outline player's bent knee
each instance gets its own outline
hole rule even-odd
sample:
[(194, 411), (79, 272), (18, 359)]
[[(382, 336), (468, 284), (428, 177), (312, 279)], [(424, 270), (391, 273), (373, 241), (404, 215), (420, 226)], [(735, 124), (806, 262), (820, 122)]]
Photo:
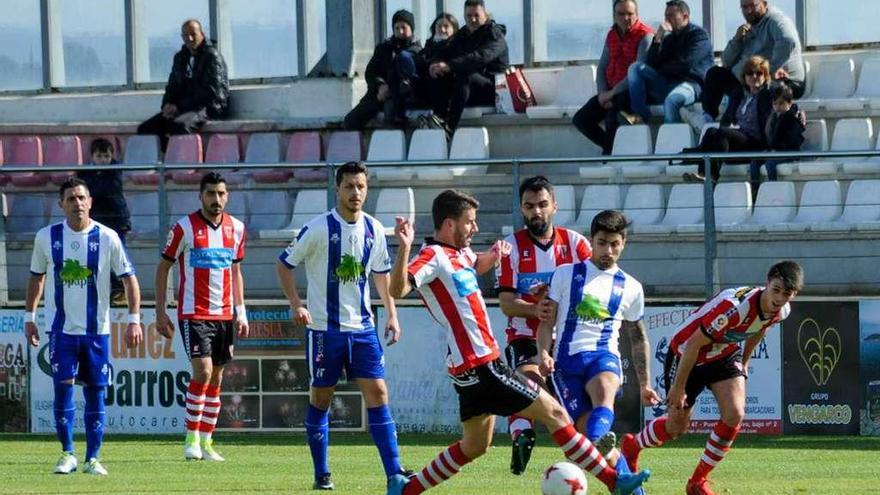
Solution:
[(740, 425), (744, 419), (745, 414), (743, 409), (736, 408), (735, 410), (726, 412), (722, 415), (722, 420), (727, 426), (735, 427)]
[(490, 447), (490, 443), (482, 441), (474, 441), (467, 439), (462, 441), (460, 445), (463, 453), (470, 459), (473, 460), (487, 453)]

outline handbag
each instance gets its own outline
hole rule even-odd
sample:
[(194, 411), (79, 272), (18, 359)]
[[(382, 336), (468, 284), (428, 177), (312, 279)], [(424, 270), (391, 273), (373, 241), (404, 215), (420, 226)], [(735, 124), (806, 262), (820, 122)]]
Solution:
[(513, 108), (516, 113), (525, 113), (527, 107), (537, 105), (536, 100), (529, 84), (525, 77), (521, 68), (517, 67), (511, 67), (504, 73), (513, 104)]

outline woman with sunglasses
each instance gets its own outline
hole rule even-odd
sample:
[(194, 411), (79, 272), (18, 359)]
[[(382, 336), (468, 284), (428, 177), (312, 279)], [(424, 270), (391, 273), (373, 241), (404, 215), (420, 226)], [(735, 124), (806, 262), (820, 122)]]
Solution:
[[(761, 56), (752, 56), (744, 63), (741, 75), (742, 91), (732, 98), (721, 120), (721, 127), (707, 129), (698, 147), (684, 149), (683, 152), (740, 152), (764, 150), (767, 146), (764, 130), (768, 118), (773, 111), (769, 62)], [(685, 173), (683, 177), (686, 182), (701, 182), (705, 180), (704, 162), (700, 160), (697, 173)], [(712, 180), (718, 182), (722, 162), (712, 161)], [(731, 127), (734, 123), (739, 127)]]

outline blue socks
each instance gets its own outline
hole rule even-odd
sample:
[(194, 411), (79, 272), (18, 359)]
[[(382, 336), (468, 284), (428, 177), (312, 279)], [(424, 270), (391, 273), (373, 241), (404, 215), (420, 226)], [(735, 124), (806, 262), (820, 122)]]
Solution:
[(329, 410), (320, 410), (309, 403), (305, 421), (306, 432), (314, 467), (314, 473), (316, 478), (330, 473), (328, 462), (329, 430)]
[(82, 389), (85, 401), (84, 422), (87, 446), (85, 460), (89, 460), (93, 458), (98, 458), (103, 438), (105, 418), (105, 406), (104, 402), (106, 390), (104, 386), (86, 386)]
[(610, 409), (604, 406), (600, 406), (593, 409), (589, 416), (586, 425), (586, 435), (590, 440), (594, 442), (599, 439), (611, 430), (615, 417), (614, 412)]
[(69, 383), (55, 383), (54, 416), (57, 435), (62, 447), (62, 451), (72, 453), (74, 452), (73, 437), (75, 406), (73, 400), (73, 385)]
[(369, 430), (375, 444), (379, 452), (385, 472), (387, 478), (402, 473), (400, 459), (400, 453), (398, 447), (396, 429), (389, 407), (385, 405), (380, 406), (367, 409)]

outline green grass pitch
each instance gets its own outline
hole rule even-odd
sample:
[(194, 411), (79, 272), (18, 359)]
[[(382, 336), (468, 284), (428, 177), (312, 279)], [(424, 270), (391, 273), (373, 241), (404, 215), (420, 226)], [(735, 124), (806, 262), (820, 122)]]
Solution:
[[(0, 435), (0, 494), (126, 493), (176, 494), (317, 493), (311, 491), (311, 462), (303, 435), (218, 433), (214, 446), (228, 459), (225, 463), (188, 462), (182, 461), (182, 437), (109, 435), (102, 452), (102, 460), (111, 476), (99, 479), (79, 473), (67, 476), (49, 474), (59, 453), (54, 436)], [(769, 438), (742, 436), (712, 475), (714, 489), (720, 494), (880, 494), (880, 438), (840, 437), (783, 437)], [(478, 495), (538, 494), (541, 470), (563, 457), (544, 434), (524, 476), (509, 475), (508, 466), (510, 452), (506, 435), (497, 435), (490, 453), (465, 468), (462, 473), (429, 493)], [(385, 494), (384, 481), (378, 456), (368, 434), (333, 434), (331, 438), (331, 465), (338, 494)], [(654, 473), (647, 486), (649, 495), (680, 494), (701, 453), (706, 436), (694, 435), (643, 454), (642, 463)], [(399, 437), (405, 466), (418, 470), (442, 448), (454, 441), (454, 437), (404, 434)], [(598, 481), (589, 477), (589, 494), (608, 493)], [(77, 436), (77, 453), (84, 452), (84, 439)]]

